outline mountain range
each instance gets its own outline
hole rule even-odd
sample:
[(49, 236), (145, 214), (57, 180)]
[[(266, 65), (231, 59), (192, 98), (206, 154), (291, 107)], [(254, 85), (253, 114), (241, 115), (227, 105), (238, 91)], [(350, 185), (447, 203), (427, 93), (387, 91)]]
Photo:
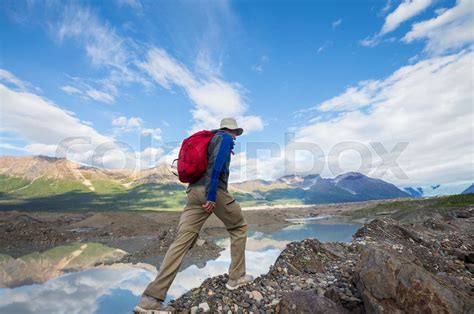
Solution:
[[(162, 165), (140, 171), (122, 170), (108, 170), (80, 165), (64, 158), (49, 157), (41, 156), (0, 156), (0, 209), (62, 210), (67, 209), (75, 210), (94, 209), (114, 210), (131, 209), (181, 209), (185, 201), (184, 193), (185, 185), (179, 182), (169, 167)], [(310, 204), (348, 202), (406, 197), (411, 196), (394, 185), (379, 179), (371, 178), (359, 173), (349, 172), (332, 179), (314, 175), (301, 176), (291, 175), (284, 176), (272, 181), (252, 180), (231, 184), (229, 189), (244, 206), (287, 204)]]

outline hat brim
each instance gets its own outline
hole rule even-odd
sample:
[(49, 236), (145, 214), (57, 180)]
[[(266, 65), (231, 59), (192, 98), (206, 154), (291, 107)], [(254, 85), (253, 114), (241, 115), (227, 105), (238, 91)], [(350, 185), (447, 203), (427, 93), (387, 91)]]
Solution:
[(242, 135), (244, 130), (242, 128), (232, 129), (225, 127), (223, 127), (218, 130), (228, 129), (229, 130), (236, 131), (237, 135), (238, 136)]

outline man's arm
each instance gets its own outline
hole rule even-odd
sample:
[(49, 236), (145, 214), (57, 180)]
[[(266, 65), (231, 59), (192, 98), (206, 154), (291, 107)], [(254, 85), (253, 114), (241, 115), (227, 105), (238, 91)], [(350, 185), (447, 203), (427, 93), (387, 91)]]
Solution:
[(210, 178), (207, 182), (208, 185), (206, 189), (208, 192), (207, 197), (207, 201), (216, 202), (216, 198), (218, 182), (219, 177), (221, 173), (223, 167), (225, 163), (229, 157), (232, 149), (233, 143), (232, 137), (229, 134), (224, 133), (217, 135), (216, 141), (213, 153), (212, 155), (213, 159), (210, 163), (212, 162), (213, 166)]

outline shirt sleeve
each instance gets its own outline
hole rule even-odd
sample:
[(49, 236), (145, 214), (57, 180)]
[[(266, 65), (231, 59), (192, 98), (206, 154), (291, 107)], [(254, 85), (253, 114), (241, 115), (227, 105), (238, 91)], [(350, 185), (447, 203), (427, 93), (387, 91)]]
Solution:
[(216, 139), (216, 143), (214, 149), (214, 154), (212, 154), (214, 160), (209, 162), (213, 164), (210, 180), (208, 181), (208, 185), (207, 189), (208, 193), (207, 196), (207, 200), (214, 202), (216, 201), (216, 196), (219, 176), (220, 176), (223, 166), (227, 160), (230, 157), (233, 141), (232, 137), (229, 135), (224, 133), (224, 134), (216, 136), (220, 137)]

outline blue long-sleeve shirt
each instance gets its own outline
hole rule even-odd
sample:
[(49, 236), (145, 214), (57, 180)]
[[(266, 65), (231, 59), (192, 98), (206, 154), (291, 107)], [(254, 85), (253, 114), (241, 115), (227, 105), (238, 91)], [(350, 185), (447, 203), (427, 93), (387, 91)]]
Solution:
[(207, 149), (208, 155), (208, 167), (203, 177), (189, 186), (206, 185), (207, 200), (209, 201), (216, 202), (217, 189), (227, 190), (228, 184), (230, 162), (231, 152), (234, 146), (234, 141), (232, 137), (225, 132), (218, 130), (210, 142)]

